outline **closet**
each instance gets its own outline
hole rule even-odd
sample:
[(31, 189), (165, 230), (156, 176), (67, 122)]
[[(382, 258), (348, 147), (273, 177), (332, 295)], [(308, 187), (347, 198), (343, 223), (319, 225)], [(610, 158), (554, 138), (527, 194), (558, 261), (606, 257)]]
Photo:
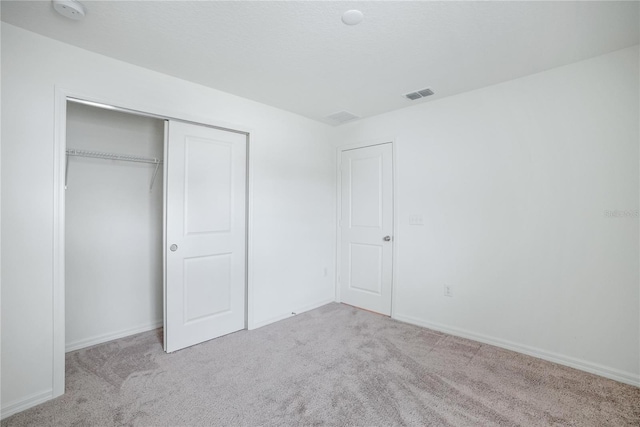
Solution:
[(163, 326), (163, 190), (164, 120), (70, 102), (67, 103), (65, 205), (65, 328), (66, 352)]

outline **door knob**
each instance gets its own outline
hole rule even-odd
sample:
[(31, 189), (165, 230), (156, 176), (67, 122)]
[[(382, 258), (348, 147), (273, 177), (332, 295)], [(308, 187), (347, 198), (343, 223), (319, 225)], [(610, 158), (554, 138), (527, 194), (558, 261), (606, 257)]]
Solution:
[(391, 241), (391, 237), (390, 236), (386, 236), (382, 239), (387, 242), (390, 241)]
[(172, 244), (170, 247), (170, 250), (174, 252), (178, 249), (178, 246), (176, 244)]

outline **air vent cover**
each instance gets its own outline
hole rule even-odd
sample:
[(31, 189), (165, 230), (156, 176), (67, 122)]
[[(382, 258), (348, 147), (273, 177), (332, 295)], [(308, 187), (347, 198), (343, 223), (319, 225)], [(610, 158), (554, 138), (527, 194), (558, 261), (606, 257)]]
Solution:
[(332, 114), (328, 116), (327, 117), (338, 124), (341, 124), (358, 118), (360, 117), (356, 115), (346, 111), (341, 111)]
[(411, 100), (415, 100), (432, 95), (435, 93), (430, 88), (427, 88), (403, 95), (407, 98)]

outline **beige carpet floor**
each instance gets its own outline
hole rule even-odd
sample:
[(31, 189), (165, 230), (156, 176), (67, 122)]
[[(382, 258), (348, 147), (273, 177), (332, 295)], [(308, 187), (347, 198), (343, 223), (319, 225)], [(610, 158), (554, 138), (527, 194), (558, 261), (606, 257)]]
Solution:
[(640, 426), (640, 389), (576, 370), (494, 347), (413, 326), (340, 304), (329, 305), (253, 331), (243, 331), (170, 354), (163, 353), (158, 331), (140, 334), (67, 354), (67, 386), (65, 395), (4, 420), (1, 426), (281, 426), (400, 426)]

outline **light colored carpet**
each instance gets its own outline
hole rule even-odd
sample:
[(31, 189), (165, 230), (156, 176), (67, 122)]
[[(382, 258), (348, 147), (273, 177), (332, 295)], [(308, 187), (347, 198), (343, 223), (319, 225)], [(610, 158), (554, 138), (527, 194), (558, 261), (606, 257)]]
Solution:
[(334, 303), (254, 331), (242, 331), (171, 354), (162, 353), (159, 331), (141, 334), (70, 353), (67, 357), (67, 390), (64, 396), (4, 420), (1, 426), (214, 426), (301, 426), (305, 425), (366, 426), (410, 425), (415, 426), (640, 426), (640, 389), (527, 356), (395, 321), (375, 314)]

